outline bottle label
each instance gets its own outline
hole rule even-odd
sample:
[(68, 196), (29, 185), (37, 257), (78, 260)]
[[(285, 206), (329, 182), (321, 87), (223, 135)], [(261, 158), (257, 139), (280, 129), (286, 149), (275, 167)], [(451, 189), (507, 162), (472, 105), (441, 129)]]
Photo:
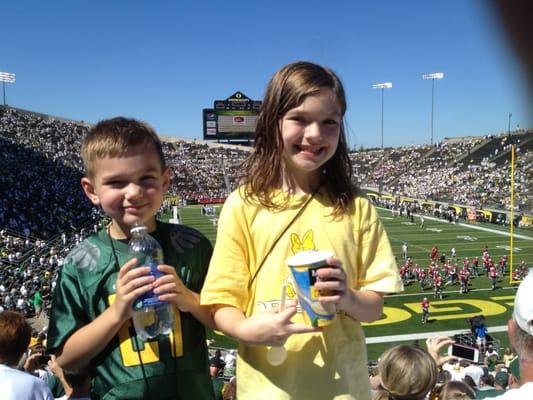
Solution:
[[(133, 305), (133, 310), (138, 310), (143, 308), (150, 307), (167, 304), (166, 300), (165, 302), (158, 299), (158, 295), (153, 292), (153, 290), (150, 290), (136, 299)], [(150, 266), (151, 270), (149, 274), (155, 277), (157, 279), (165, 274), (161, 272), (157, 269), (158, 263), (154, 260), (149, 261), (151, 262), (141, 265), (144, 266)]]

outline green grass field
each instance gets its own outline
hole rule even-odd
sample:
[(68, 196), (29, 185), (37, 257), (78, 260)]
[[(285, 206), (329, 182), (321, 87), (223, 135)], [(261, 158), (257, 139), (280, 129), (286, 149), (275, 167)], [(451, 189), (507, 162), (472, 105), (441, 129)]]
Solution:
[[(471, 280), (470, 293), (460, 294), (458, 285), (445, 287), (442, 300), (436, 300), (431, 289), (421, 292), (418, 284), (407, 284), (404, 293), (386, 296), (383, 319), (365, 326), (366, 336), (380, 342), (368, 345), (369, 359), (377, 359), (384, 349), (399, 343), (413, 343), (413, 339), (393, 336), (453, 330), (462, 330), (467, 331), (469, 327), (467, 319), (480, 314), (485, 315), (488, 328), (506, 325), (511, 313), (515, 289), (509, 282), (508, 276), (499, 279), (497, 290), (491, 291), (488, 277), (481, 276)], [(431, 248), (435, 245), (449, 257), (451, 248), (455, 246), (457, 253), (457, 264), (462, 267), (462, 258), (481, 257), (483, 247), (487, 245), (492, 258), (496, 263), (502, 255), (509, 254), (510, 244), (507, 229), (491, 224), (480, 224), (471, 226), (463, 224), (451, 224), (442, 220), (434, 220), (427, 217), (423, 228), (419, 226), (419, 220), (416, 216), (413, 223), (405, 217), (392, 217), (390, 211), (380, 209), (379, 212), (399, 263), (403, 263), (402, 244), (406, 242), (409, 248), (408, 255), (424, 268), (428, 267)], [(210, 216), (201, 215), (199, 205), (180, 209), (182, 223), (194, 227), (203, 233), (214, 244), (216, 240), (216, 229)], [(513, 244), (513, 265), (517, 265), (523, 259), (530, 268), (533, 263), (533, 231), (515, 229)], [(421, 313), (420, 302), (425, 295), (431, 302), (429, 323), (424, 326), (420, 321)], [(223, 347), (235, 347), (237, 343), (224, 337), (213, 334), (217, 345)], [(503, 348), (508, 345), (506, 332), (490, 334), (498, 340)], [(392, 338), (378, 339), (384, 336), (392, 336)]]

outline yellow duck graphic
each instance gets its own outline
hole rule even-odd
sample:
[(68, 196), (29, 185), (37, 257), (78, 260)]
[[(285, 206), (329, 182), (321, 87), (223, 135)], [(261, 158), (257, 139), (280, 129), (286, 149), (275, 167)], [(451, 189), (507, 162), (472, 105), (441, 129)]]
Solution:
[(314, 236), (312, 230), (308, 230), (303, 236), (301, 241), (297, 233), (292, 233), (290, 237), (291, 243), (291, 249), (294, 255), (295, 254), (301, 251), (312, 250), (316, 250), (316, 247), (314, 243)]

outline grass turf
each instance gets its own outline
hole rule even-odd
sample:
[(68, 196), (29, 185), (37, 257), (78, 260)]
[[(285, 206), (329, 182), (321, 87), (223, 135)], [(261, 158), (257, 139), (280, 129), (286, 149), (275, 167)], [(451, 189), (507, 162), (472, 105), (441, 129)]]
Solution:
[[(490, 280), (484, 275), (471, 280), (470, 293), (460, 295), (458, 285), (450, 285), (445, 287), (442, 300), (435, 299), (432, 289), (421, 292), (418, 284), (408, 284), (402, 294), (385, 296), (384, 318), (372, 324), (365, 324), (365, 331), (367, 338), (391, 336), (379, 343), (367, 345), (370, 360), (376, 360), (385, 349), (400, 343), (414, 343), (415, 339), (403, 340), (395, 340), (394, 336), (402, 334), (413, 334), (454, 330), (469, 330), (468, 318), (481, 314), (486, 317), (486, 323), (489, 328), (506, 324), (511, 315), (515, 288), (510, 285), (508, 276), (499, 279), (496, 291), (490, 290)], [(487, 245), (491, 256), (496, 264), (500, 257), (509, 254), (509, 238), (506, 234), (509, 229), (492, 224), (479, 224), (471, 226), (464, 224), (451, 224), (442, 220), (434, 220), (426, 217), (422, 228), (418, 217), (414, 216), (414, 224), (406, 217), (393, 217), (390, 211), (379, 208), (379, 212), (399, 264), (403, 264), (402, 246), (405, 241), (408, 245), (408, 255), (423, 268), (428, 268), (431, 248), (435, 245), (449, 257), (453, 246), (457, 253), (457, 264), (461, 267), (464, 256), (470, 259), (477, 256), (481, 261), (483, 247)], [(214, 216), (201, 215), (200, 206), (191, 206), (180, 209), (180, 222), (200, 230), (214, 245), (216, 238), (216, 227), (213, 223)], [(513, 243), (513, 266), (524, 260), (529, 267), (533, 260), (533, 243), (531, 230), (515, 229), (515, 234), (529, 237), (530, 239), (515, 237)], [(425, 295), (431, 302), (429, 322), (424, 326), (420, 321), (421, 311), (420, 302)], [(216, 340), (215, 345), (220, 347), (233, 348), (237, 345), (235, 341), (210, 331), (209, 336)], [(507, 333), (493, 333), (492, 336), (500, 341), (502, 347), (508, 346)], [(220, 207), (215, 206), (218, 216)], [(162, 219), (169, 219), (167, 214)]]

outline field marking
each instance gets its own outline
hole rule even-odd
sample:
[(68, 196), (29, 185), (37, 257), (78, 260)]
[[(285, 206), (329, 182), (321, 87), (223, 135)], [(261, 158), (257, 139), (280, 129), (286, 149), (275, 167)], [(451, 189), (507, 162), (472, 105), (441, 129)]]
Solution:
[[(497, 234), (500, 235), (510, 237), (510, 233), (483, 227), (479, 226), (472, 225), (468, 224), (460, 223), (457, 225), (465, 227), (479, 230)], [(513, 233), (513, 238), (517, 238), (527, 240), (533, 241), (533, 237), (530, 237), (525, 235)]]
[[(393, 335), (383, 336), (367, 337), (365, 340), (367, 344), (374, 344), (386, 342), (394, 342), (415, 340), (426, 339), (433, 336), (440, 335), (451, 337), (457, 334), (470, 333), (470, 329), (462, 329), (460, 330), (454, 330), (444, 331), (430, 332), (407, 334)], [(488, 332), (491, 333), (506, 332), (508, 329), (507, 324), (502, 326), (488, 327)], [(431, 316), (428, 318), (431, 319)]]
[(477, 241), (478, 239), (477, 237), (473, 237), (468, 235), (457, 235), (456, 238), (465, 240), (466, 241)]
[[(395, 294), (387, 295), (386, 294), (385, 299), (390, 298), (402, 297), (413, 296), (420, 296), (427, 297), (428, 295), (431, 296), (434, 294), (434, 290), (430, 290), (430, 291), (410, 293)], [(492, 289), (490, 288), (479, 288), (475, 289), (469, 289), (469, 294), (470, 292), (485, 291), (492, 291)], [(449, 291), (445, 290), (447, 291), (443, 291), (443, 295), (448, 294), (456, 293), (460, 293), (460, 291), (458, 290)], [(505, 290), (514, 289), (518, 288), (512, 286), (510, 287), (506, 287), (498, 288), (495, 292), (499, 290)]]
[[(510, 237), (510, 233), (483, 227), (469, 224), (459, 223), (455, 225), (461, 226), (467, 228), (475, 229), (492, 233), (504, 236)], [(513, 237), (516, 238), (533, 241), (533, 237), (515, 233), (513, 233)], [(437, 221), (443, 223), (449, 224), (449, 222), (443, 219), (425, 215), (424, 217), (430, 220)], [(390, 211), (389, 209), (381, 207), (376, 207), (386, 211)], [(413, 214), (413, 216), (421, 216), (418, 214)], [(400, 218), (402, 217), (397, 217)]]

